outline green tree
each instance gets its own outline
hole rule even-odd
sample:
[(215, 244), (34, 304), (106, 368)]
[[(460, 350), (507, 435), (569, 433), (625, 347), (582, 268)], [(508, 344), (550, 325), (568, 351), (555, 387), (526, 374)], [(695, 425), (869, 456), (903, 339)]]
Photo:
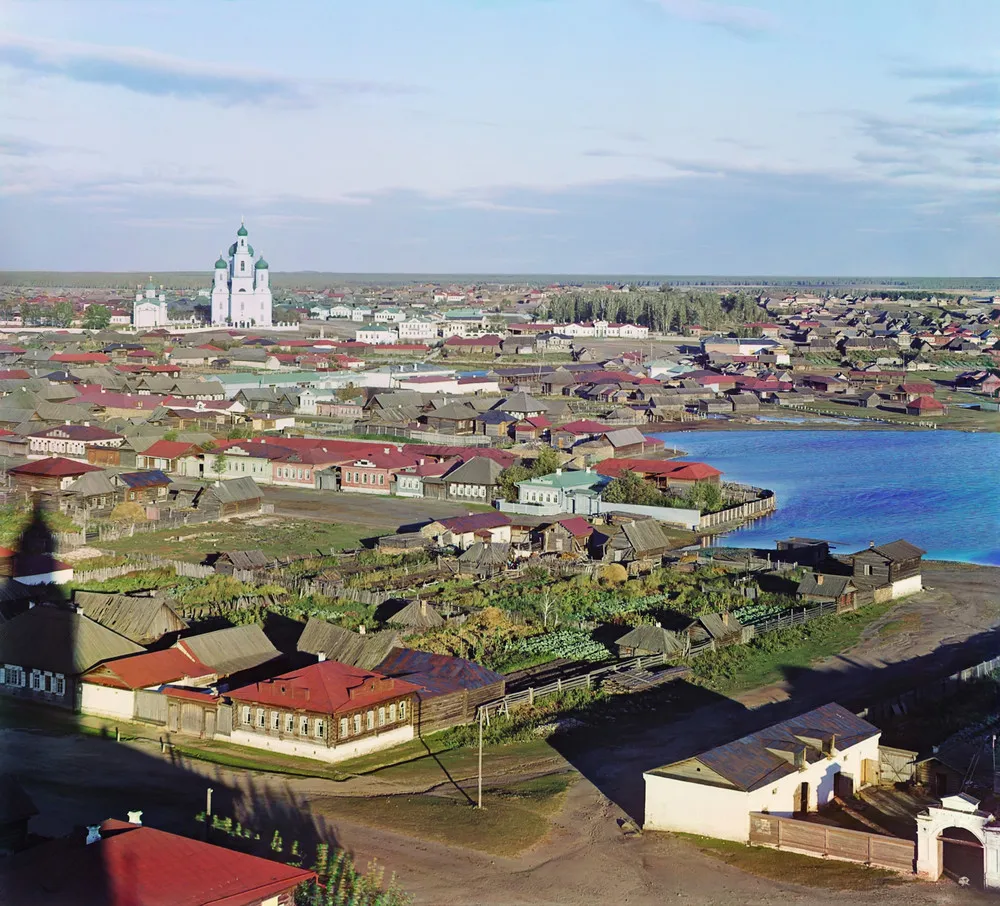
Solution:
[(82, 325), (85, 329), (89, 329), (100, 330), (108, 327), (110, 323), (111, 313), (107, 306), (98, 304), (88, 306), (84, 314)]
[(704, 481), (698, 481), (687, 494), (687, 499), (691, 506), (703, 513), (716, 512), (722, 508), (724, 502), (721, 487), (716, 483)]
[(163, 440), (170, 441), (176, 441), (178, 438), (178, 431), (175, 429), (170, 429), (163, 434)]
[(518, 493), (517, 482), (526, 480), (533, 477), (531, 472), (523, 466), (519, 465), (513, 465), (501, 473), (498, 480), (498, 485), (502, 498), (509, 502), (516, 502), (518, 499)]
[(633, 505), (662, 505), (661, 495), (633, 471), (625, 469), (607, 485), (602, 494), (602, 498), (605, 502)]
[(227, 468), (228, 460), (224, 453), (220, 453), (214, 457), (213, 464), (213, 471), (221, 478)]
[(72, 304), (67, 301), (61, 301), (52, 306), (50, 313), (52, 322), (55, 326), (62, 327), (69, 327), (73, 322), (75, 314)]
[(531, 468), (531, 477), (538, 477), (551, 474), (560, 466), (560, 460), (557, 452), (551, 446), (544, 446), (539, 452)]

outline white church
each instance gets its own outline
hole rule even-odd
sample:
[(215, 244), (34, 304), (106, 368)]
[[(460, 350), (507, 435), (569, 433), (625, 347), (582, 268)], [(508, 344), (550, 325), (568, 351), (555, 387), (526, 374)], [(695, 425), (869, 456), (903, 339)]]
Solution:
[(166, 300), (162, 285), (158, 296), (156, 287), (151, 276), (143, 292), (141, 286), (136, 295), (133, 311), (133, 326), (138, 329), (146, 329), (160, 327), (166, 325), (168, 320)]
[(262, 256), (254, 263), (254, 250), (248, 241), (248, 231), (242, 221), (235, 241), (230, 247), (228, 263), (221, 254), (215, 265), (214, 282), (211, 299), (211, 322), (213, 326), (258, 327), (272, 327), (272, 295), (269, 287), (267, 263)]

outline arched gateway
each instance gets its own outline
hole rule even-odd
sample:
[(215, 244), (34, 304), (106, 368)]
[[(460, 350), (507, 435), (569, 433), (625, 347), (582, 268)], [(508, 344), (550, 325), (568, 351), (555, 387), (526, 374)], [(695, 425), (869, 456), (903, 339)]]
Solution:
[(979, 801), (965, 793), (942, 797), (940, 806), (931, 806), (917, 816), (917, 875), (936, 881), (944, 871), (955, 878), (968, 877), (970, 885), (989, 889), (1000, 889), (1000, 826), (993, 815), (979, 809)]

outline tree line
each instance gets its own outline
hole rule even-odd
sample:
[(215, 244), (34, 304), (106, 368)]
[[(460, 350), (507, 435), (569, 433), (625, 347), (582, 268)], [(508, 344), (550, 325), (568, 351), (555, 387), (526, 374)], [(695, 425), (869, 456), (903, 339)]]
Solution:
[(694, 290), (679, 291), (664, 285), (658, 290), (641, 290), (624, 293), (569, 293), (547, 300), (542, 309), (543, 317), (562, 323), (598, 320), (644, 325), (654, 332), (675, 333), (695, 324), (712, 331), (732, 327), (761, 319), (763, 312), (755, 296), (743, 291), (722, 295), (717, 293)]

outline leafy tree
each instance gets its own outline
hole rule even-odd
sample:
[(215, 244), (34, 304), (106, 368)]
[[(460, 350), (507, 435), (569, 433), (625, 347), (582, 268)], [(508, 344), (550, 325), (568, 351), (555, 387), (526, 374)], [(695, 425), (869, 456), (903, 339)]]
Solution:
[(213, 471), (221, 478), (227, 467), (228, 460), (224, 453), (220, 453), (214, 457), (213, 464)]
[(110, 323), (111, 313), (107, 306), (98, 304), (88, 306), (84, 314), (82, 326), (87, 329), (101, 330), (108, 327)]
[(69, 327), (73, 322), (75, 314), (72, 304), (67, 301), (61, 301), (52, 306), (50, 314), (52, 322), (55, 326), (62, 327)]
[(539, 452), (531, 468), (531, 477), (538, 477), (551, 474), (560, 466), (560, 460), (557, 452), (551, 446), (544, 446)]
[(715, 512), (721, 509), (724, 503), (722, 491), (718, 484), (705, 481), (698, 481), (688, 493), (687, 498), (691, 506), (703, 513), (710, 512)]
[(518, 499), (518, 493), (517, 482), (533, 477), (531, 472), (526, 468), (520, 465), (513, 465), (501, 473), (498, 480), (498, 485), (502, 498), (509, 502), (516, 502)]
[(176, 441), (178, 438), (178, 431), (175, 429), (170, 429), (163, 434), (163, 439), (169, 441)]
[(602, 499), (610, 503), (634, 505), (662, 505), (661, 495), (633, 471), (625, 469), (607, 485), (602, 494)]

